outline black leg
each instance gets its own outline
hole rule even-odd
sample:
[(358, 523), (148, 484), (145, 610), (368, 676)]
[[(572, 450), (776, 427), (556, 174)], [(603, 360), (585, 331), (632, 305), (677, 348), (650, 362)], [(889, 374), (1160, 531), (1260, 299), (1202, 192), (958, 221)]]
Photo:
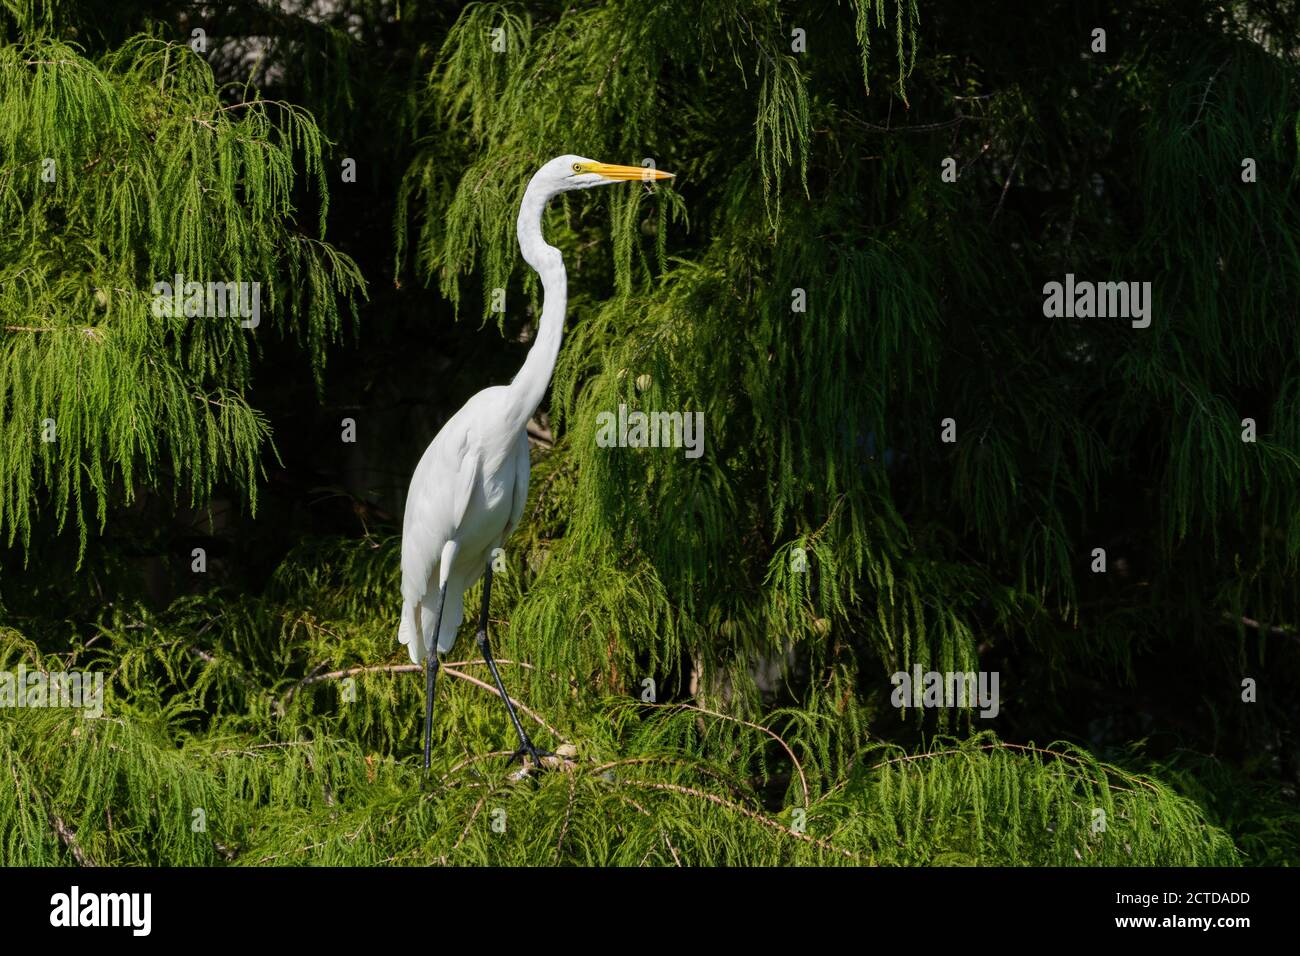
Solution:
[[(423, 767), (426, 771), (430, 768), (432, 722), (435, 680), (439, 665), (437, 644), (446, 592), (446, 585), (443, 585), (439, 593), (433, 636), (419, 635), (428, 645), (426, 664), (426, 702)], [(417, 615), (422, 614), (422, 607), (418, 605), (414, 610)]]
[(513, 704), (505, 689), (491, 652), (488, 634), (490, 594), (493, 573), (490, 563), (485, 572), (479, 625), (476, 636), (477, 644), (487, 663), (499, 693), (505, 704), (511, 722), (520, 740), (520, 748), (510, 757), (509, 763), (527, 753), (532, 757), (535, 764), (540, 765), (540, 757), (551, 754), (536, 749), (530, 740), (519, 720)]

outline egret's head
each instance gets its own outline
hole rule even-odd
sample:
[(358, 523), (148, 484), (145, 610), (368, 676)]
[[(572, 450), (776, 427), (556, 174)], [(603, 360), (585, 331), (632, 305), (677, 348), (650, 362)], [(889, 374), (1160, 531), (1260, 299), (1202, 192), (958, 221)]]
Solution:
[(673, 174), (663, 172), (651, 167), (614, 165), (599, 162), (576, 155), (566, 155), (555, 158), (540, 168), (534, 179), (552, 193), (583, 189), (620, 182), (649, 182), (672, 178)]

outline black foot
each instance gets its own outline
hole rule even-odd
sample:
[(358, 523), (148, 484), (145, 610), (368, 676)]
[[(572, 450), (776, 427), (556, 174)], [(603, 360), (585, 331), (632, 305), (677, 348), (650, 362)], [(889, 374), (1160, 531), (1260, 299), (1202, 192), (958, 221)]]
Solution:
[(542, 767), (541, 760), (542, 757), (552, 757), (557, 756), (553, 752), (537, 749), (530, 741), (526, 740), (507, 760), (507, 766), (520, 759), (525, 755), (530, 756), (534, 765), (538, 767)]

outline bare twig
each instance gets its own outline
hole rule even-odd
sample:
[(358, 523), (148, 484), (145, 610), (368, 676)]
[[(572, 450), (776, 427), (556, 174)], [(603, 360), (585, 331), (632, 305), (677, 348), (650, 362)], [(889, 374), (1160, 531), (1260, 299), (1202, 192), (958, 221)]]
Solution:
[(556, 862), (560, 862), (560, 858), (564, 841), (567, 834), (570, 822), (572, 810), (576, 793), (576, 778), (571, 774), (568, 779), (569, 787), (569, 791), (566, 806), (565, 816), (557, 842), (556, 849)]
[[(496, 695), (501, 696), (496, 688), (474, 677), (456, 670), (444, 664), (439, 670), (456, 678), (468, 681)], [(528, 716), (558, 739), (565, 739), (562, 734), (550, 725), (542, 718), (529, 708), (517, 701), (510, 699), (516, 709)]]
[(453, 852), (458, 849), (464, 839), (467, 835), (473, 823), (487, 798), (487, 794), (484, 794), (477, 802), (467, 821), (465, 826), (452, 848)]
[(75, 834), (57, 814), (51, 811), (49, 817), (52, 826), (62, 842), (67, 848), (79, 865), (83, 867), (92, 867), (96, 865), (79, 845)]
[(803, 795), (803, 803), (806, 808), (809, 803), (809, 791), (807, 781), (801, 764), (791, 747), (777, 734), (765, 726), (727, 715), (691, 704), (652, 704), (658, 707), (672, 707), (694, 711), (720, 719), (732, 721), (762, 732), (778, 742), (788, 755), (798, 775)]
[(449, 777), (464, 768), (478, 762), (488, 759), (504, 756), (512, 756), (512, 751), (500, 750), (471, 756), (455, 765), (447, 771), (446, 776)]
[(299, 690), (310, 685), (330, 680), (341, 679), (364, 673), (376, 673), (383, 672), (394, 673), (423, 671), (423, 665), (417, 664), (391, 664), (389, 665), (373, 665), (359, 666), (320, 674), (310, 675), (302, 679), (287, 692), (282, 700), (282, 706), (288, 704)]
[(706, 800), (715, 804), (743, 815), (791, 837), (796, 838), (830, 852), (838, 853), (857, 862), (861, 862), (860, 856), (848, 850), (791, 829), (780, 822), (763, 814), (708, 792), (675, 784), (650, 781), (628, 780), (619, 780), (624, 784), (679, 793)]
[(1007, 194), (1019, 162), (1023, 148), (1028, 136), (1028, 130), (1022, 137), (1022, 138), (1005, 181), (1001, 194), (994, 212), (989, 222), (991, 223), (996, 220), (1004, 203)]
[(1258, 631), (1278, 637), (1287, 637), (1300, 641), (1300, 634), (1275, 625), (1266, 625), (1255, 619), (1244, 616), (1237, 617), (1228, 612), (1224, 612), (1223, 619), (1240, 624)]
[[(969, 749), (953, 749), (916, 754), (909, 754), (885, 760), (873, 765), (870, 769), (877, 769), (891, 764), (909, 762), (916, 760), (967, 753), (971, 749), (989, 751), (1001, 749), (1015, 750), (1047, 756), (1081, 765), (1086, 764), (1082, 759), (1069, 754), (1029, 745), (1024, 745), (1006, 742), (981, 744)], [(1158, 789), (1151, 784), (1134, 776), (1128, 776), (1128, 780), (1142, 785), (1154, 791)], [(1108, 788), (1118, 792), (1133, 792), (1128, 788), (1118, 786), (1107, 781)]]
[(1184, 133), (1189, 132), (1199, 121), (1208, 99), (1210, 91), (1217, 77), (1227, 64), (1229, 60), (1224, 60), (1211, 76), (1207, 83), (1195, 116), (1190, 124), (1185, 128)]

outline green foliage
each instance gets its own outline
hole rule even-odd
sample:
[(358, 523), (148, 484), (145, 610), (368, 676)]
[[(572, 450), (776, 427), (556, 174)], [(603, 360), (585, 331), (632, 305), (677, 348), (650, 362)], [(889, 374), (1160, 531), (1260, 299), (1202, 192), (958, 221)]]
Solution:
[[(1068, 743), (1039, 748), (1003, 744), (987, 733), (963, 741), (937, 739), (924, 751), (909, 754), (892, 745), (859, 745), (846, 725), (787, 709), (755, 723), (693, 705), (655, 705), (595, 694), (588, 676), (568, 679), (514, 661), (516, 627), (506, 634), (501, 659), (542, 740), (571, 743), (577, 753), (554, 769), (521, 777), (504, 765), (510, 733), (481, 661), (451, 662), (441, 672), (433, 791), (422, 790), (416, 755), (423, 678), (411, 664), (346, 665), (383, 658), (391, 643), (385, 615), (395, 542), (348, 547), (308, 545), (285, 565), (264, 600), (241, 606), (217, 597), (182, 603), (163, 616), (120, 612), (68, 656), (39, 658), (33, 645), (10, 631), (0, 646), (0, 670), (88, 668), (110, 674), (104, 716), (89, 720), (73, 709), (17, 709), (0, 722), (0, 769), (16, 783), (17, 801), (0, 801), (0, 842), (8, 864), (92, 863), (144, 865), (383, 864), (784, 865), (807, 864), (1222, 864), (1236, 862), (1233, 843), (1190, 802), (1151, 778), (1099, 762)], [(550, 700), (558, 687), (571, 701), (558, 717), (531, 709), (532, 696)], [(1094, 808), (1105, 811), (1106, 829), (1097, 829)], [(494, 739), (506, 749), (471, 747)]]
[[(95, 61), (64, 42), (41, 36), (0, 49), (0, 311), (0, 528), (28, 547), (42, 499), (60, 530), (71, 516), (85, 546), (91, 514), (102, 529), (111, 502), (131, 503), (141, 487), (165, 487), (199, 505), (221, 480), (237, 482), (254, 507), (262, 453), (269, 447), (270, 424), (247, 400), (258, 336), (273, 328), (302, 342), (319, 383), (327, 344), (337, 338), (363, 277), (351, 259), (298, 228), (296, 184), (306, 176), (320, 194), (316, 228), (323, 232), (327, 208), (321, 133), (301, 107), (259, 99), (222, 103), (209, 65), (187, 47), (142, 35)], [(154, 307), (155, 282), (173, 283), (177, 274), (189, 282), (260, 283), (266, 329), (247, 330), (234, 317), (193, 317)]]

